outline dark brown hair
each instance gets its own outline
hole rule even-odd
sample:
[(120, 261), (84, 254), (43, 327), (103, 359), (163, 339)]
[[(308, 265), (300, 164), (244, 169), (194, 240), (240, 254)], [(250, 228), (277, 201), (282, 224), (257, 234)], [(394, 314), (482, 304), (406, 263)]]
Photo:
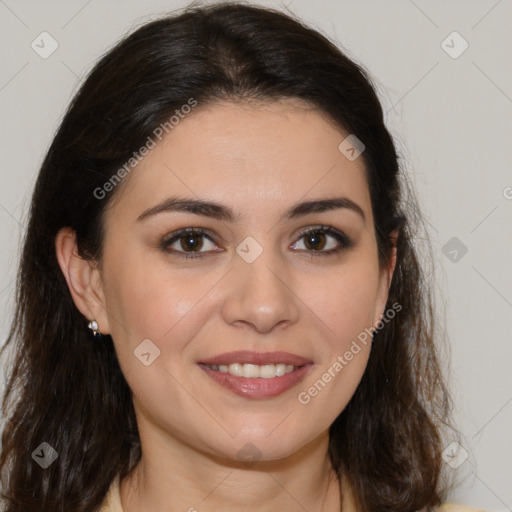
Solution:
[[(394, 144), (384, 122), (382, 109), (368, 74), (321, 34), (288, 15), (273, 10), (239, 4), (221, 4), (215, 6), (188, 8), (176, 15), (149, 22), (118, 43), (95, 66), (72, 101), (42, 164), (33, 195), (17, 283), (16, 311), (6, 346), (14, 351), (2, 408), (6, 417), (0, 461), (3, 507), (6, 512), (93, 512), (100, 505), (115, 475), (127, 476), (142, 455), (130, 390), (119, 367), (110, 335), (95, 343), (72, 299), (55, 254), (55, 236), (63, 226), (74, 228), (81, 257), (100, 260), (102, 243), (102, 214), (117, 190), (98, 200), (96, 193), (171, 114), (194, 97), (200, 106), (217, 101), (301, 99), (331, 119), (343, 132), (353, 134), (365, 144), (364, 157), (381, 266), (389, 262), (392, 230), (399, 227), (396, 265), (387, 305), (398, 303), (403, 309), (375, 335), (367, 368), (351, 401), (331, 426), (329, 453), (335, 472), (346, 475), (354, 489), (359, 509), (364, 512), (410, 512), (425, 508), (432, 511), (440, 502), (441, 427), (446, 421), (449, 403), (437, 361), (431, 294), (413, 242), (418, 208), (404, 197), (403, 176)], [(57, 460), (43, 471), (30, 455), (44, 441), (57, 450)]]

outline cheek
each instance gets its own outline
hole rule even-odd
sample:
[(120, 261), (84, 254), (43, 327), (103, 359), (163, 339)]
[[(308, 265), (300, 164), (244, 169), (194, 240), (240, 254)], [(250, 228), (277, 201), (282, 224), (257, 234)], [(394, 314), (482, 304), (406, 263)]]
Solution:
[[(105, 272), (110, 278), (106, 284), (105, 291), (111, 332), (122, 367), (128, 370), (139, 362), (133, 358), (133, 353), (144, 340), (151, 340), (161, 351), (160, 364), (179, 359), (183, 350), (212, 313), (207, 294), (223, 275), (222, 269), (205, 272), (169, 270), (168, 266), (157, 261), (149, 262), (148, 258), (111, 257), (108, 261), (106, 257)], [(122, 264), (113, 264), (116, 260)]]
[(308, 297), (306, 302), (311, 311), (318, 317), (325, 326), (325, 333), (334, 340), (337, 348), (341, 348), (350, 340), (357, 336), (361, 332), (373, 325), (378, 289), (378, 272), (376, 266), (361, 260), (353, 264), (349, 264), (331, 272), (325, 277), (318, 281), (308, 280), (299, 292), (299, 296)]
[[(324, 417), (327, 424), (333, 421), (344, 408), (354, 393), (366, 368), (371, 347), (372, 334), (370, 329), (373, 325), (378, 286), (378, 274), (377, 267), (362, 259), (331, 273), (324, 281), (324, 289), (317, 287), (316, 293), (310, 293), (307, 302), (309, 308), (318, 318), (317, 324), (324, 334), (321, 352), (321, 361), (314, 373), (302, 386), (298, 398), (300, 403), (308, 410)], [(301, 293), (306, 293), (305, 287)]]

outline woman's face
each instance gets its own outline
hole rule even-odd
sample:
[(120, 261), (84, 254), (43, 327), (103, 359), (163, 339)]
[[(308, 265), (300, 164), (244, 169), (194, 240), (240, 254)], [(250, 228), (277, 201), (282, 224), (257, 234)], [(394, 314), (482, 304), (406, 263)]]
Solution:
[[(362, 157), (349, 159), (337, 148), (347, 136), (314, 111), (292, 101), (261, 105), (220, 103), (197, 109), (183, 119), (134, 169), (107, 210), (101, 276), (106, 312), (98, 317), (101, 331), (112, 335), (121, 367), (132, 392), (141, 438), (150, 431), (219, 458), (272, 460), (288, 456), (323, 436), (354, 393), (366, 366), (370, 348), (369, 338), (360, 335), (377, 322), (384, 311), (391, 269), (380, 272), (369, 192)], [(204, 233), (183, 234), (179, 231), (192, 228)]]

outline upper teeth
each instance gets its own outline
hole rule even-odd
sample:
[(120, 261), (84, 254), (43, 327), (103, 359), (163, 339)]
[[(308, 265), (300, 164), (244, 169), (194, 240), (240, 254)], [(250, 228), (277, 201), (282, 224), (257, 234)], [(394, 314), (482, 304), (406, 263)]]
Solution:
[(205, 365), (212, 369), (224, 373), (228, 373), (237, 376), (252, 378), (270, 378), (279, 377), (292, 372), (296, 368), (292, 365), (280, 364), (268, 364), (264, 365), (244, 364), (235, 363), (228, 366), (226, 365)]

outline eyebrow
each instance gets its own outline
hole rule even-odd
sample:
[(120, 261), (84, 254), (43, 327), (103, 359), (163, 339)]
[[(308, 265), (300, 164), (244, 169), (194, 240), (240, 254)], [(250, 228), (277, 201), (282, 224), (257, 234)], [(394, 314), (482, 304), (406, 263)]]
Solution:
[[(236, 214), (230, 207), (213, 201), (199, 200), (186, 198), (172, 197), (165, 200), (159, 204), (146, 210), (138, 216), (137, 222), (141, 221), (158, 214), (172, 212), (187, 212), (229, 222), (237, 222), (241, 219), (241, 214)], [(314, 213), (318, 213), (341, 209), (348, 209), (360, 215), (365, 223), (365, 215), (363, 209), (356, 203), (350, 199), (345, 197), (337, 197), (333, 198), (321, 199), (301, 202), (294, 205), (284, 213), (281, 220), (291, 220)]]

